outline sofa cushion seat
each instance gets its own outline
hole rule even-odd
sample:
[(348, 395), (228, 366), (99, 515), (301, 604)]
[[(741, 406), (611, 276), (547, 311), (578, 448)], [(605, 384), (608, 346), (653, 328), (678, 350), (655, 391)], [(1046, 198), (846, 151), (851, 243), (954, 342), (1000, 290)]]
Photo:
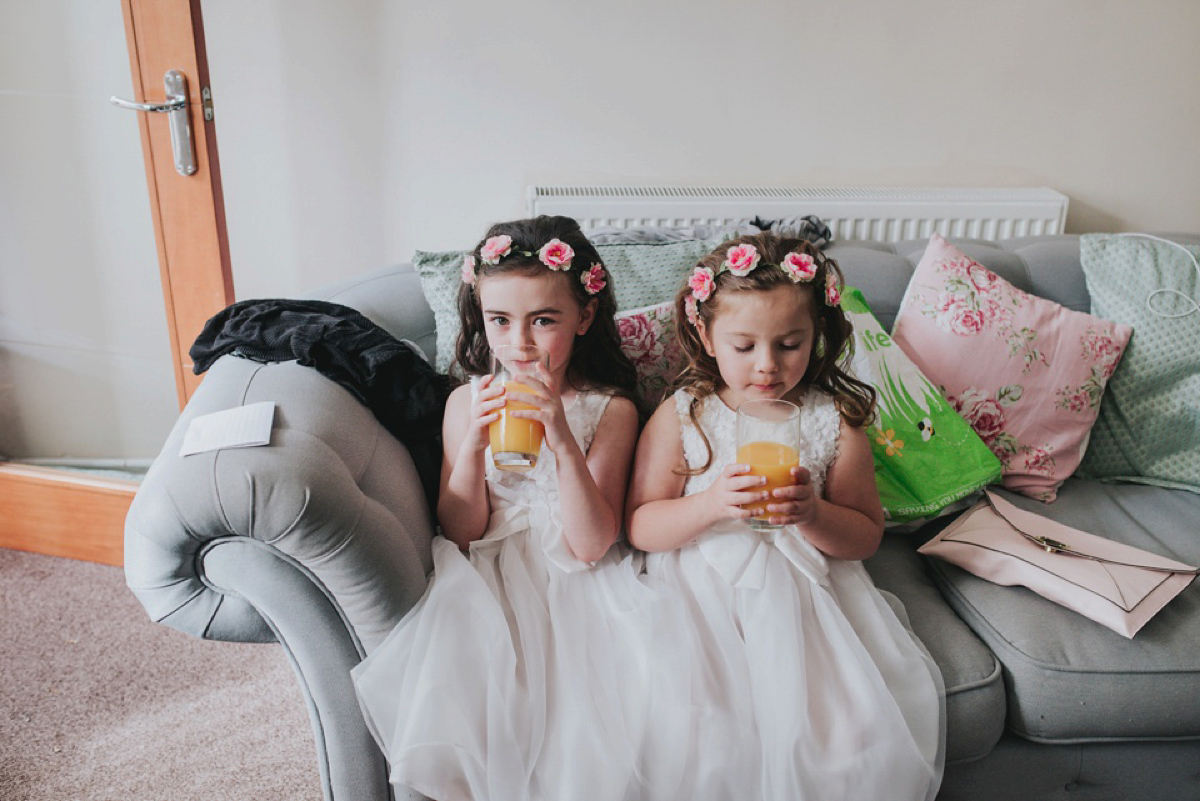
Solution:
[[(951, 606), (995, 654), (1004, 667), (1009, 729), (1030, 740), (1049, 743), (1076, 743), (1147, 739), (1200, 738), (1200, 582), (1193, 582), (1130, 640), (1027, 589), (994, 584), (940, 560), (929, 559), (933, 575)], [(1200, 565), (1200, 495), (1180, 490), (1069, 479), (1055, 503), (1047, 504), (1005, 492), (1003, 496), (1022, 508), (1086, 531), (1194, 565)]]
[(864, 563), (878, 588), (896, 596), (902, 603), (912, 629), (941, 670), (946, 697), (947, 741), (946, 761), (951, 764), (976, 760), (989, 754), (1003, 735), (1006, 703), (1000, 664), (986, 646), (946, 604), (907, 535), (888, 532), (875, 555)]

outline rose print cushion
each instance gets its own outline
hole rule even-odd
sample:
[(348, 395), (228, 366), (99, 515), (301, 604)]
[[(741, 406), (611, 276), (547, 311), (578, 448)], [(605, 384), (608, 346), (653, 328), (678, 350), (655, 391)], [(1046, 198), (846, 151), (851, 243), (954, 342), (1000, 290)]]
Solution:
[(1065, 308), (1059, 304), (1022, 292), (934, 233), (909, 284), (893, 330), (893, 339), (941, 390), (1003, 464), (1002, 482), (1006, 488), (1048, 502), (1055, 499), (1059, 485), (1079, 466), (1107, 382), (1116, 367), (1133, 331), (1131, 327)]
[(668, 388), (684, 366), (684, 355), (674, 333), (675, 315), (673, 301), (661, 303), (618, 313), (615, 317), (621, 339), (621, 348), (634, 364), (638, 378), (638, 390), (648, 409), (655, 409), (664, 397)]

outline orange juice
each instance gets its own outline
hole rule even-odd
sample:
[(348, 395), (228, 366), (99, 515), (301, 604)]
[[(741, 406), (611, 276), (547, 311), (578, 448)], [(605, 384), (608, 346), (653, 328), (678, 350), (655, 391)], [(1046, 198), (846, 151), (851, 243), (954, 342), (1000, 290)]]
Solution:
[[(500, 418), (489, 425), (489, 434), (493, 460), (498, 468), (524, 470), (535, 466), (544, 435), (544, 426), (540, 421), (508, 416), (509, 410), (535, 410), (534, 405), (510, 399), (499, 412)], [(537, 394), (532, 388), (515, 381), (505, 381), (505, 393), (520, 392)]]
[[(766, 485), (760, 489), (771, 493), (778, 488), (792, 485), (791, 468), (798, 466), (798, 451), (791, 446), (767, 441), (757, 441), (742, 445), (737, 452), (737, 462), (750, 465), (750, 475), (762, 476), (767, 479)], [(767, 503), (780, 503), (773, 497), (767, 501), (746, 505), (748, 509), (755, 513), (757, 519), (766, 519), (771, 515), (766, 510)]]

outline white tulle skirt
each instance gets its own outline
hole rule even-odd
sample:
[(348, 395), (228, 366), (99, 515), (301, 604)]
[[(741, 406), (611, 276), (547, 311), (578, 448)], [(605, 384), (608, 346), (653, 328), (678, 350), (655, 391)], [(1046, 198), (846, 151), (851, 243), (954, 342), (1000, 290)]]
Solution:
[(538, 538), (519, 532), (473, 544), (468, 558), (441, 536), (433, 540), (434, 576), (425, 596), (352, 675), (368, 725), (389, 760), (392, 783), (413, 788), (438, 801), (505, 801), (640, 798), (635, 772), (647, 711), (651, 595), (617, 547), (593, 567), (565, 570), (550, 558)]
[(661, 597), (676, 599), (656, 612), (650, 709), (638, 764), (639, 799), (760, 799), (832, 801), (911, 801), (934, 798), (940, 785), (944, 756), (944, 694), (940, 671), (908, 628), (900, 602), (876, 589), (861, 563), (827, 559), (798, 535), (784, 531), (765, 535), (734, 528), (673, 552), (650, 555), (643, 580)]
[(538, 538), (502, 525), (498, 537), (473, 544), (468, 557), (440, 536), (433, 541), (435, 576), (421, 601), (352, 675), (366, 719), (390, 763), (392, 781), (440, 801), (601, 801), (854, 800), (918, 801), (936, 796), (942, 775), (945, 716), (941, 675), (909, 628), (899, 601), (878, 591), (860, 563), (828, 560), (794, 531), (760, 534), (741, 529), (713, 533), (680, 550), (644, 557), (624, 556), (617, 547), (590, 569), (556, 552), (557, 537)]

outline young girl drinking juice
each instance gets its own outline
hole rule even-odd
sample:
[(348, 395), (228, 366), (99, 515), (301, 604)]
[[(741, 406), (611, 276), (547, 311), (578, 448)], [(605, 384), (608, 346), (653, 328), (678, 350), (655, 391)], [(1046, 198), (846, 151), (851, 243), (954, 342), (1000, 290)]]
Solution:
[[(673, 603), (658, 618), (651, 661), (656, 680), (640, 764), (643, 799), (932, 799), (940, 785), (944, 734), (943, 690), (939, 671), (905, 624), (899, 602), (876, 589), (860, 561), (875, 552), (882, 535), (882, 512), (874, 481), (872, 455), (863, 427), (871, 415), (875, 393), (841, 369), (852, 331), (840, 307), (840, 270), (809, 242), (762, 234), (726, 242), (702, 261), (677, 297), (677, 332), (689, 360), (678, 389), (652, 416), (639, 441), (627, 504), (629, 541), (647, 554), (644, 581)], [(737, 458), (738, 412), (764, 406), (782, 408), (798, 431), (791, 444), (759, 441)], [(764, 474), (752, 474), (748, 461), (754, 450), (784, 452), (782, 486), (768, 493)]]
[[(645, 710), (646, 680), (628, 655), (649, 649), (647, 616), (635, 610), (635, 601), (648, 593), (615, 544), (622, 524), (624, 495), (637, 434), (634, 367), (619, 349), (612, 286), (597, 252), (569, 217), (541, 217), (494, 226), (463, 263), (458, 305), (462, 327), (456, 348), (456, 363), (475, 379), (451, 393), (445, 413), (443, 465), (437, 513), (442, 533), (433, 540), (434, 575), (425, 596), (352, 675), (367, 721), (391, 765), (391, 780), (441, 801), (464, 799), (625, 799), (633, 773)], [(507, 421), (533, 421), (539, 445), (504, 443), (490, 433), (504, 415)], [(509, 366), (524, 374), (505, 386), (491, 375), (491, 355), (509, 349)]]

